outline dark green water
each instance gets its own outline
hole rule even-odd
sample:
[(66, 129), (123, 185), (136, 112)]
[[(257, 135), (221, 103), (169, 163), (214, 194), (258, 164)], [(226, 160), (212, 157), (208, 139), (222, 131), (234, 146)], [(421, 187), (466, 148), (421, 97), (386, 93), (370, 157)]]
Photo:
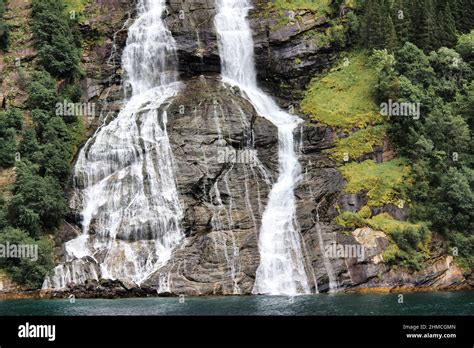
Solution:
[(182, 304), (178, 298), (121, 299), (115, 300), (76, 300), (74, 304), (67, 300), (36, 300), (0, 301), (0, 315), (34, 315), (61, 316), (104, 315), (108, 316), (123, 315), (158, 315), (162, 316), (179, 315), (290, 315), (404, 315), (474, 315), (474, 292), (439, 292), (435, 293), (412, 293), (403, 295), (403, 303), (399, 303), (399, 294), (367, 295), (345, 294), (326, 294), (296, 297), (291, 299), (286, 297), (253, 296), (245, 297), (227, 297), (185, 298)]

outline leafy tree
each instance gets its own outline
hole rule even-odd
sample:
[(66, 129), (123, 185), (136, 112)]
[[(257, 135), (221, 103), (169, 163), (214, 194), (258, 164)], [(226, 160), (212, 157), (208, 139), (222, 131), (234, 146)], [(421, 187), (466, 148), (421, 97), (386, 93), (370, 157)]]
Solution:
[(0, 258), (0, 267), (8, 273), (13, 281), (33, 289), (40, 288), (45, 276), (49, 275), (54, 266), (53, 259), (53, 249), (50, 242), (44, 238), (35, 240), (22, 230), (8, 227), (0, 231), (0, 244), (6, 245), (8, 243), (11, 245), (25, 245), (31, 248), (37, 248), (37, 260), (34, 256), (30, 258), (20, 258), (16, 257), (4, 258)]
[(471, 140), (469, 127), (461, 116), (453, 115), (449, 107), (445, 106), (446, 107), (434, 109), (426, 118), (423, 126), (425, 135), (431, 139), (436, 149), (444, 151), (449, 155), (456, 153), (460, 154), (468, 152), (469, 146)]
[(21, 140), (18, 149), (23, 159), (26, 159), (33, 163), (37, 164), (41, 162), (43, 155), (40, 150), (40, 145), (36, 137), (36, 133), (34, 129), (25, 129), (22, 133)]
[(28, 97), (27, 106), (31, 109), (38, 109), (53, 112), (58, 101), (58, 94), (56, 88), (56, 84), (55, 80), (51, 76), (51, 75), (44, 71), (38, 71), (33, 74), (31, 83), (28, 89)]
[(390, 99), (396, 100), (399, 93), (399, 89), (400, 87), (397, 73), (395, 69), (396, 61), (393, 54), (389, 54), (387, 50), (374, 50), (371, 60), (378, 73), (378, 80), (375, 88), (377, 101), (381, 103), (386, 102)]
[(0, 50), (4, 50), (4, 51), (8, 48), (9, 38), (9, 27), (5, 20), (4, 19), (4, 14), (6, 10), (5, 1), (6, 0), (0, 0)]
[[(472, 232), (474, 227), (474, 212), (472, 208), (474, 205), (474, 194), (471, 188), (474, 183), (474, 178), (472, 170), (462, 169), (451, 167), (447, 172), (440, 175), (439, 186), (433, 191), (434, 200), (434, 214), (431, 218), (434, 226), (438, 229), (447, 232), (450, 230), (455, 231)], [(447, 220), (450, 224), (445, 224)]]
[(31, 111), (31, 117), (34, 123), (38, 140), (42, 142), (44, 137), (43, 134), (45, 129), (50, 120), (54, 117), (50, 112), (39, 109), (35, 109)]
[[(404, 116), (390, 119), (389, 133), (399, 152), (413, 161), (412, 170), (413, 181), (417, 183), (410, 192), (410, 197), (413, 204), (411, 218), (430, 222), (432, 229), (445, 234), (452, 245), (464, 249), (460, 262), (466, 265), (472, 265), (472, 257), (466, 256), (467, 244), (473, 240), (469, 235), (474, 229), (473, 196), (474, 177), (472, 152), (474, 148), (472, 137), (474, 106), (474, 84), (472, 80), (472, 69), (462, 58), (461, 54), (469, 56), (469, 41), (466, 36), (458, 52), (445, 47), (432, 52), (428, 56), (414, 44), (406, 43), (395, 55), (394, 73), (389, 67), (393, 64), (381, 64), (382, 68), (378, 66), (379, 82), (378, 86), (382, 92), (388, 92), (391, 81), (398, 81), (398, 89), (392, 90), (400, 102), (421, 103), (422, 116), (418, 121)], [(405, 261), (410, 261), (410, 250), (419, 238), (411, 231), (401, 231), (392, 236), (397, 243), (406, 253), (402, 255)], [(382, 63), (384, 55), (380, 52), (376, 53)], [(389, 61), (385, 55), (385, 62)]]
[(58, 36), (53, 39), (55, 45), (45, 44), (40, 48), (39, 53), (41, 63), (45, 70), (58, 77), (65, 77), (72, 76), (76, 73), (79, 62), (77, 53), (73, 43), (64, 36)]
[(70, 160), (72, 156), (72, 140), (71, 135), (66, 125), (62, 119), (58, 117), (53, 117), (46, 126), (44, 133), (44, 142), (41, 146), (42, 159), (40, 163), (41, 163), (42, 172), (46, 175), (55, 177), (62, 186), (65, 186), (70, 172)]
[(456, 47), (456, 51), (461, 55), (464, 61), (471, 65), (471, 68), (474, 69), (474, 30), (470, 30), (472, 31), (470, 33), (459, 36), (458, 42)]
[(81, 101), (82, 95), (82, 91), (80, 86), (76, 84), (72, 85), (69, 85), (65, 87), (61, 94), (61, 98), (62, 100), (66, 100), (73, 103), (78, 103)]
[(6, 203), (4, 197), (2, 193), (0, 193), (0, 230), (1, 230), (7, 227), (9, 223), (8, 224), (8, 220), (6, 210)]
[(33, 31), (36, 37), (40, 60), (45, 69), (55, 77), (64, 78), (72, 78), (79, 73), (80, 56), (79, 51), (75, 45), (76, 41), (69, 22), (65, 14), (65, 5), (63, 0), (33, 0), (32, 5)]
[(32, 235), (37, 235), (41, 229), (48, 230), (58, 226), (66, 210), (66, 206), (64, 196), (61, 187), (55, 179), (49, 176), (43, 177), (37, 174), (36, 167), (31, 163), (25, 162), (19, 164), (17, 170), (17, 179), (14, 185), (12, 198), (9, 205), (9, 216), (14, 225), (26, 230)]
[(429, 58), (430, 64), (433, 68), (437, 76), (436, 83), (434, 87), (438, 95), (446, 101), (451, 101), (456, 96), (456, 92), (462, 88), (464, 84), (471, 80), (472, 71), (469, 65), (465, 63), (459, 54), (454, 50), (443, 47), (436, 51), (431, 52)]
[(458, 232), (453, 232), (449, 234), (450, 246), (452, 248), (456, 248), (459, 257), (457, 257), (458, 262), (467, 270), (471, 271), (474, 267), (474, 234), (466, 234)]
[(409, 1), (408, 3), (410, 7), (409, 12), (411, 24), (410, 35), (410, 41), (417, 45), (419, 47), (426, 51), (429, 51), (436, 47), (436, 21), (435, 4), (434, 0), (420, 0), (416, 1)]
[(11, 167), (15, 164), (16, 148), (17, 148), (16, 137), (16, 132), (12, 127), (7, 129), (0, 129), (0, 167), (5, 168)]
[(396, 53), (397, 61), (396, 68), (398, 72), (408, 78), (413, 83), (418, 84), (424, 87), (431, 85), (435, 76), (434, 70), (431, 66), (428, 58), (421, 49), (411, 43), (407, 43)]
[(474, 130), (474, 81), (466, 86), (466, 95), (458, 93), (456, 101), (454, 105), (456, 112), (463, 116), (465, 120), (469, 125), (471, 132)]
[(17, 130), (21, 130), (23, 125), (23, 118), (22, 114), (20, 110), (16, 108), (11, 108), (4, 112), (0, 112), (0, 123), (2, 128), (13, 128)]

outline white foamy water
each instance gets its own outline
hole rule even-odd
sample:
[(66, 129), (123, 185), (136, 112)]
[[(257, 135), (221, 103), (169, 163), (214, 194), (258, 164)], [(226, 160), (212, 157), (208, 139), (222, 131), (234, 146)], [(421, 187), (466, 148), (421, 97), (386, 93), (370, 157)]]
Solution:
[(290, 295), (307, 294), (311, 292), (305, 268), (300, 236), (296, 222), (296, 205), (294, 193), (294, 189), (301, 176), (301, 170), (295, 150), (294, 130), (302, 120), (281, 110), (271, 98), (258, 88), (254, 60), (254, 46), (252, 32), (247, 19), (248, 12), (251, 7), (249, 0), (217, 0), (218, 10), (215, 20), (215, 24), (219, 40), (219, 47), (223, 68), (222, 73), (224, 81), (232, 85), (238, 86), (244, 92), (259, 114), (269, 120), (278, 127), (279, 140), (279, 178), (272, 188), (267, 206), (262, 217), (262, 223), (259, 240), (259, 248), (261, 260), (257, 271), (253, 294)]
[(88, 279), (118, 279), (139, 284), (155, 271), (168, 262), (174, 249), (181, 243), (184, 237), (179, 225), (183, 215), (176, 186), (173, 168), (173, 159), (166, 128), (167, 116), (164, 102), (178, 93), (180, 86), (178, 81), (176, 47), (174, 39), (163, 23), (162, 15), (165, 10), (165, 0), (139, 0), (138, 5), (138, 17), (129, 30), (129, 35), (122, 59), (123, 67), (126, 73), (125, 82), (133, 92), (128, 102), (117, 118), (102, 127), (81, 151), (74, 172), (76, 194), (82, 202), (83, 232), (79, 237), (65, 244), (66, 261), (55, 268), (53, 275), (45, 280), (43, 288), (61, 289), (71, 282), (78, 284), (84, 283)]

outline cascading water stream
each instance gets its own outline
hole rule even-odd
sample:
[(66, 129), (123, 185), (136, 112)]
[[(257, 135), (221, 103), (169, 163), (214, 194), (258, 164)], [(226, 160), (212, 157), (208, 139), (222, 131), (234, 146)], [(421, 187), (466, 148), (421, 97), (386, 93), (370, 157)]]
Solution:
[(273, 100), (258, 88), (254, 60), (254, 46), (252, 32), (247, 20), (247, 16), (251, 6), (248, 0), (217, 0), (218, 12), (215, 19), (215, 24), (219, 40), (219, 47), (223, 68), (222, 73), (224, 81), (234, 86), (238, 86), (244, 92), (259, 114), (266, 118), (278, 127), (279, 139), (279, 178), (272, 188), (267, 206), (262, 218), (259, 246), (261, 260), (257, 271), (253, 294), (287, 295), (310, 294), (311, 290), (305, 268), (300, 236), (296, 222), (296, 207), (294, 189), (301, 176), (301, 170), (295, 150), (294, 137), (294, 130), (302, 120), (281, 110)]
[(82, 235), (66, 243), (65, 252), (66, 261), (55, 268), (54, 275), (46, 279), (43, 288), (62, 289), (70, 283), (80, 284), (89, 279), (118, 279), (139, 284), (155, 271), (168, 262), (174, 249), (179, 246), (184, 237), (179, 225), (183, 215), (176, 186), (173, 168), (173, 159), (166, 128), (167, 118), (165, 102), (178, 93), (181, 85), (178, 81), (176, 47), (174, 39), (163, 23), (162, 15), (166, 8), (165, 0), (138, 0), (138, 17), (130, 28), (126, 47), (122, 59), (123, 67), (126, 73), (126, 83), (132, 90), (131, 97), (116, 119), (105, 125), (87, 143), (79, 155), (74, 174), (76, 193), (82, 203)]

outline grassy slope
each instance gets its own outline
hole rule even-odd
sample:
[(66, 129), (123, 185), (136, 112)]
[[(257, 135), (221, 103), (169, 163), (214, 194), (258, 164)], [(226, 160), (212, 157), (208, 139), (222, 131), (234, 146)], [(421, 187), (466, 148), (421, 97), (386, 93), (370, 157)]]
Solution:
[[(358, 51), (341, 60), (340, 64), (325, 75), (314, 78), (302, 103), (302, 110), (315, 120), (339, 130), (334, 149), (328, 150), (329, 155), (339, 163), (340, 170), (347, 182), (346, 191), (351, 194), (367, 192), (368, 202), (358, 213), (342, 212), (335, 222), (349, 230), (357, 227), (368, 226), (385, 232), (389, 236), (410, 229), (421, 232), (422, 224), (415, 224), (405, 221), (398, 221), (386, 213), (373, 216), (373, 209), (391, 204), (402, 208), (407, 200), (404, 193), (412, 184), (410, 180), (410, 168), (403, 158), (396, 158), (390, 161), (378, 164), (372, 160), (360, 161), (361, 156), (373, 152), (375, 146), (381, 146), (386, 138), (387, 126), (381, 116), (373, 95), (373, 88), (377, 80), (376, 71), (370, 66), (368, 52)], [(427, 257), (427, 244), (430, 238), (426, 238), (417, 248), (409, 251), (401, 250), (392, 239), (392, 243), (384, 255), (385, 259), (392, 263), (399, 263), (418, 268), (420, 260)]]
[(378, 108), (372, 96), (372, 87), (376, 81), (376, 71), (368, 65), (368, 56), (364, 53), (355, 53), (344, 59), (339, 66), (333, 69), (324, 77), (318, 77), (313, 80), (305, 98), (302, 104), (303, 111), (312, 115), (314, 119), (331, 126), (345, 130), (349, 130), (353, 128), (365, 128), (369, 125), (381, 124), (381, 118), (378, 113)]
[(381, 145), (386, 137), (386, 126), (378, 111), (373, 95), (373, 87), (376, 82), (376, 72), (369, 64), (368, 54), (364, 52), (356, 52), (343, 59), (340, 65), (328, 72), (325, 76), (317, 77), (313, 80), (302, 103), (302, 110), (310, 115), (316, 120), (339, 130), (339, 136), (335, 141), (335, 148), (328, 151), (331, 157), (339, 162), (341, 166), (341, 171), (348, 183), (346, 190), (350, 193), (354, 193), (365, 190), (368, 192), (370, 206), (380, 206), (386, 204), (396, 203), (400, 198), (400, 187), (405, 184), (403, 178), (407, 175), (408, 171), (402, 160), (379, 164), (372, 161), (367, 161), (360, 163), (356, 160), (362, 155), (373, 152), (374, 146)]
[(329, 0), (274, 0), (269, 2), (269, 6), (275, 9), (280, 10), (290, 10), (294, 11), (301, 10), (309, 10), (317, 14), (323, 15), (329, 12)]

